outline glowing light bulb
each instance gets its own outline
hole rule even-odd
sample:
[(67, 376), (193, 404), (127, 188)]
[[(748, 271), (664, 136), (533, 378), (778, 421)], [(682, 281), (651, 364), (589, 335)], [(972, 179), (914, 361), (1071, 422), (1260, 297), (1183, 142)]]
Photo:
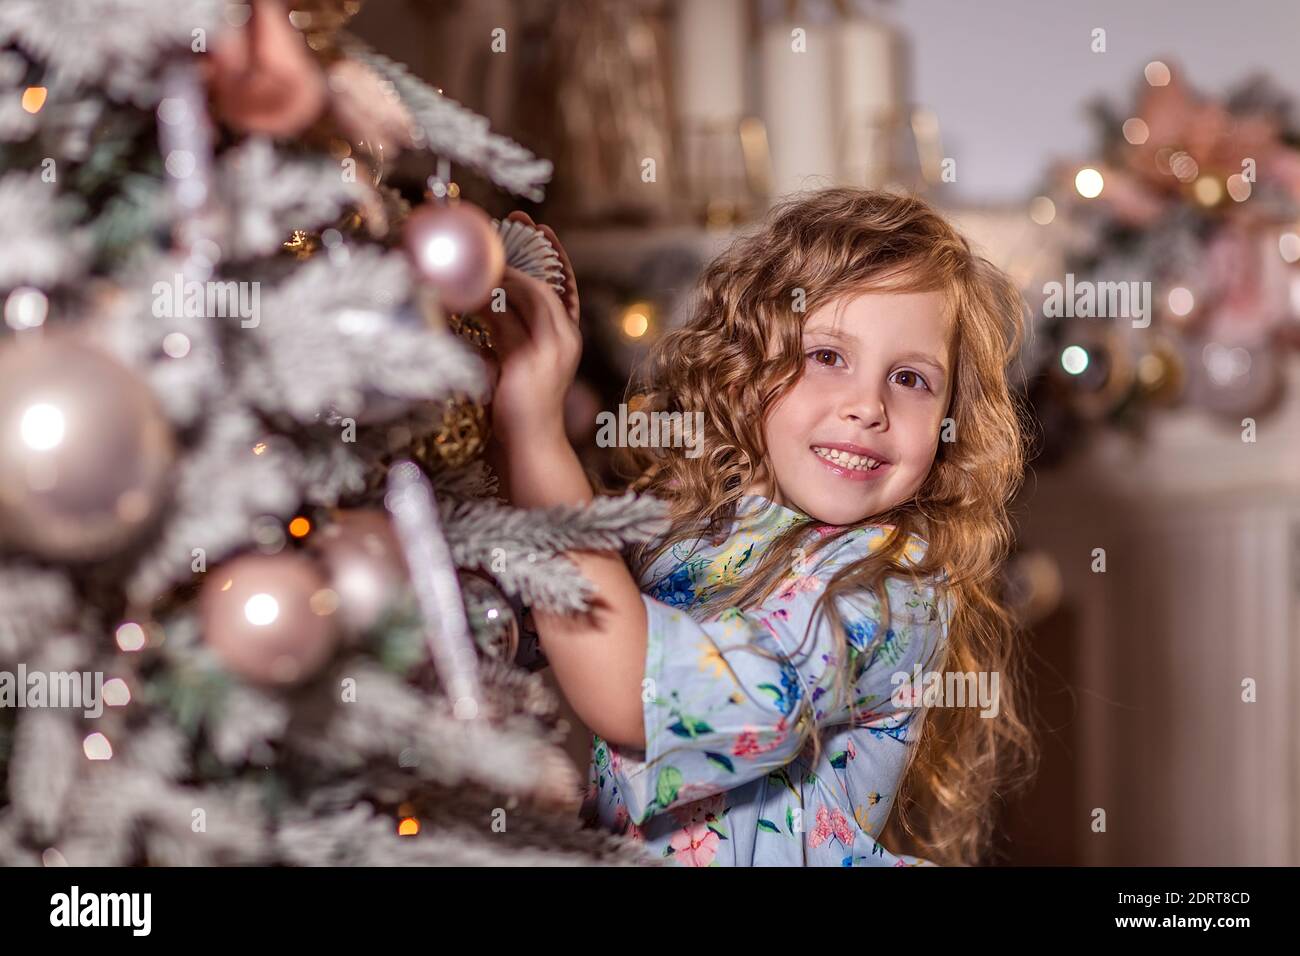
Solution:
[(83, 751), (89, 760), (107, 760), (112, 758), (113, 754), (111, 743), (102, 733), (96, 732), (87, 736), (83, 741)]
[(1144, 75), (1147, 82), (1153, 87), (1166, 86), (1171, 82), (1171, 72), (1169, 68), (1164, 62), (1156, 60), (1148, 63), (1144, 69)]
[(21, 105), (24, 110), (30, 114), (34, 114), (40, 111), (47, 99), (48, 91), (46, 87), (27, 87), (23, 93), (21, 99)]
[(1061, 356), (1061, 365), (1066, 372), (1072, 375), (1082, 374), (1087, 368), (1089, 364), (1089, 356), (1087, 350), (1077, 345), (1070, 345), (1063, 350)]
[(1149, 138), (1149, 128), (1143, 119), (1135, 117), (1125, 121), (1122, 127), (1123, 134), (1127, 142), (1133, 145), (1144, 145)]
[(1171, 289), (1168, 295), (1168, 303), (1170, 312), (1179, 317), (1184, 317), (1190, 314), (1195, 304), (1194, 295), (1189, 289), (1180, 286)]
[(1101, 194), (1104, 186), (1104, 181), (1101, 173), (1096, 169), (1089, 167), (1085, 167), (1076, 174), (1075, 181), (1075, 187), (1079, 194), (1085, 198), (1095, 198)]
[(145, 646), (146, 636), (143, 629), (137, 622), (125, 622), (116, 629), (116, 641), (120, 649), (125, 652), (135, 652), (140, 650)]

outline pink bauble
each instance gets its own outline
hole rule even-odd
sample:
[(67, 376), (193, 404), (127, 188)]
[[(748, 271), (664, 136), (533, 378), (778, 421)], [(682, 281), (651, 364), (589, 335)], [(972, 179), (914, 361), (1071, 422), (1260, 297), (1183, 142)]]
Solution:
[(0, 343), (0, 541), (45, 559), (60, 561), (104, 560), (123, 550), (146, 532), (164, 504), (176, 450), (172, 431), (152, 390), (139, 376), (103, 351), (65, 337), (51, 335), (43, 339)]
[(422, 278), (435, 288), (445, 311), (457, 313), (472, 311), (486, 304), (495, 288), (501, 286), (505, 265), (505, 253), (501, 238), (486, 213), (474, 205), (462, 201), (451, 205), (427, 204), (411, 213), (405, 224), (403, 238), (404, 247)]
[(199, 612), (205, 640), (228, 669), (251, 682), (267, 685), (292, 685), (315, 675), (331, 656), (339, 640), (334, 616), (337, 600), (309, 558), (290, 553), (274, 555), (244, 555), (209, 572), (199, 597)]
[(379, 623), (407, 589), (409, 576), (399, 542), (386, 514), (382, 511), (357, 509), (335, 511), (332, 522), (318, 529), (311, 539), (312, 549), (319, 557), (328, 577), (329, 585), (338, 595), (339, 604), (337, 613), (345, 625), (349, 636), (355, 638)]

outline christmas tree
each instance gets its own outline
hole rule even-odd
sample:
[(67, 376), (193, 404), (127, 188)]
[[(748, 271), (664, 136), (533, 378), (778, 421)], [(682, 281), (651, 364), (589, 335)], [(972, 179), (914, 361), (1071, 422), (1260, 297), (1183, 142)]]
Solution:
[[(662, 507), (649, 499), (602, 497), (589, 506), (522, 512), (501, 499), (484, 455), (492, 378), (482, 321), (508, 264), (564, 290), (574, 277), (526, 216), (498, 221), (463, 200), (446, 170), (452, 161), (511, 195), (538, 201), (552, 166), (346, 32), (357, 1), (5, 0), (0, 22), (0, 538), (0, 864), (575, 864), (642, 861), (634, 844), (579, 826), (580, 779), (561, 751), (557, 702), (519, 645), (526, 606), (572, 611), (588, 608), (592, 589), (562, 551), (629, 546), (662, 530)], [(420, 156), (434, 172), (425, 202), (414, 207), (382, 177), (396, 153)]]

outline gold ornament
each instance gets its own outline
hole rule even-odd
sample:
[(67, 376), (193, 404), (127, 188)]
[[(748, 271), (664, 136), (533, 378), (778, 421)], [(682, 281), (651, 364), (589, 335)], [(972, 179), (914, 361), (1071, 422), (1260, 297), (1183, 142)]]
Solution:
[(320, 247), (321, 241), (318, 235), (301, 230), (293, 230), (289, 239), (282, 243), (282, 248), (292, 254), (300, 261), (311, 258)]
[(444, 401), (442, 423), (436, 431), (413, 442), (413, 450), (421, 462), (432, 469), (463, 467), (484, 452), (488, 433), (487, 417), (483, 405), (464, 397), (457, 397)]
[(448, 318), (448, 325), (451, 330), (477, 348), (483, 349), (494, 350), (495, 346), (490, 329), (484, 322), (480, 316), (472, 313), (464, 314), (453, 313)]

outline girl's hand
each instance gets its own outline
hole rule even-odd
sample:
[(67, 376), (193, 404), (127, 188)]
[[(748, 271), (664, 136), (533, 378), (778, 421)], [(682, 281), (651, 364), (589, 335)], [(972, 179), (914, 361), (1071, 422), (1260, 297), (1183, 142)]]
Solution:
[[(499, 372), (492, 398), (492, 432), (508, 452), (535, 450), (539, 444), (565, 440), (563, 408), (565, 396), (574, 379), (581, 353), (582, 341), (578, 323), (578, 303), (576, 283), (566, 254), (549, 228), (540, 227), (557, 249), (565, 266), (565, 295), (561, 299), (548, 284), (507, 266), (502, 283), (507, 303), (505, 312), (484, 311), (481, 315), (492, 330)], [(525, 213), (511, 213), (511, 217), (532, 225)]]

